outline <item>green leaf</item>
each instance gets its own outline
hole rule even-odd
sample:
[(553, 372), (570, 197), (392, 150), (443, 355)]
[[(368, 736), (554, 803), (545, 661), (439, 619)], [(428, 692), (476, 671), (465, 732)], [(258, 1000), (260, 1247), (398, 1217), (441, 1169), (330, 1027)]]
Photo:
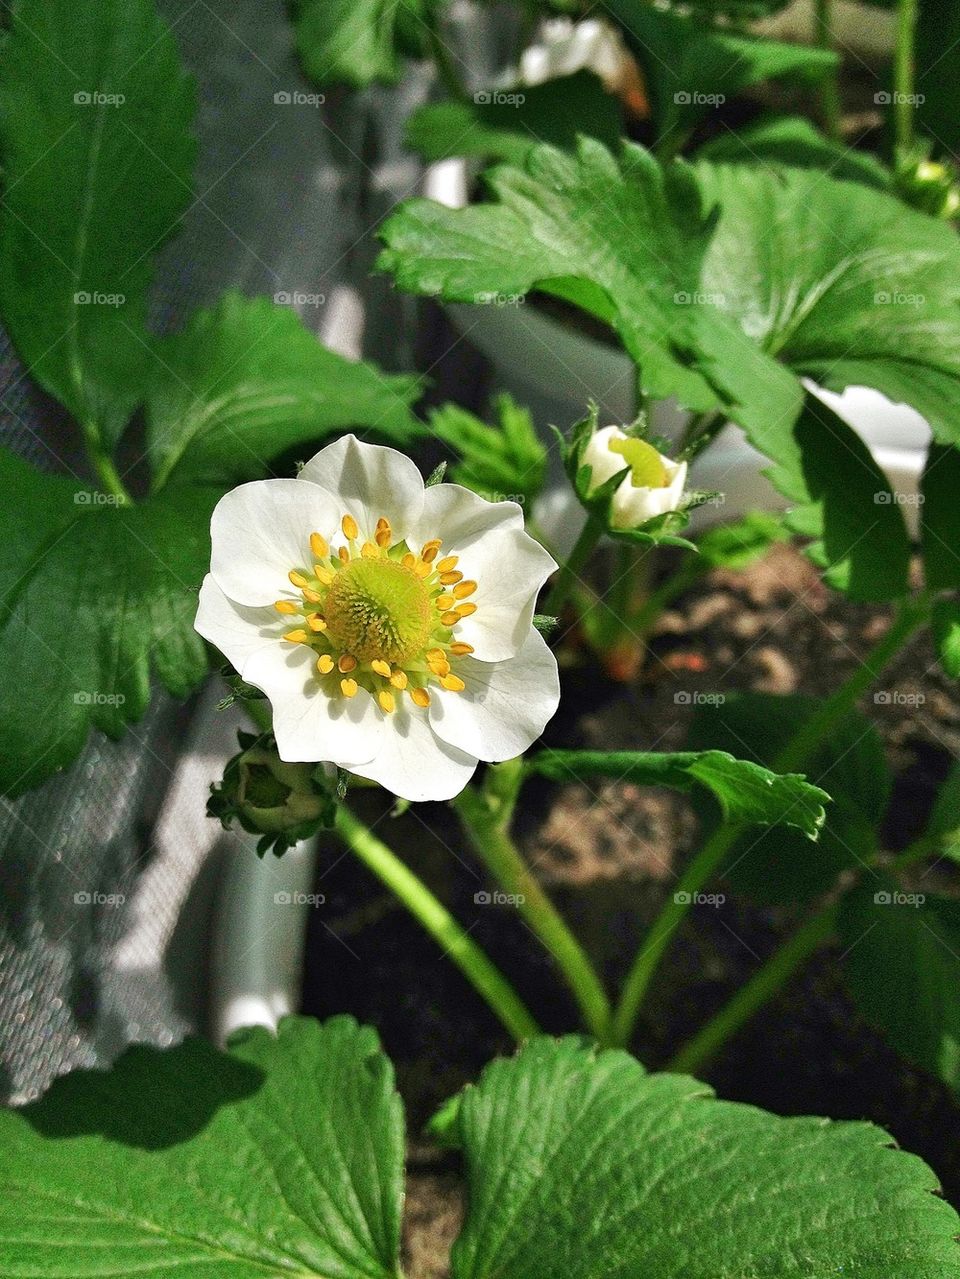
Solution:
[(143, 1047), (129, 1049), (110, 1072), (80, 1072), (58, 1081), (40, 1103), (0, 1114), (5, 1189), (0, 1204), (0, 1270), (9, 1279), (38, 1275), (93, 1279), (106, 1275), (255, 1279), (284, 1274), (332, 1279), (395, 1279), (398, 1273), (403, 1164), (403, 1115), (391, 1068), (372, 1031), (342, 1016), (321, 1026), (310, 1019), (286, 1018), (275, 1037), (261, 1029), (240, 1033), (227, 1055), (196, 1039), (165, 1052)]
[(741, 519), (709, 528), (698, 536), (696, 546), (700, 559), (698, 569), (714, 568), (743, 569), (765, 554), (773, 545), (789, 538), (781, 519), (767, 512), (753, 511), (744, 515)]
[(845, 973), (858, 1006), (867, 1019), (880, 1027), (903, 1055), (960, 1092), (960, 1001), (956, 998), (960, 982), (960, 902), (903, 890), (896, 881), (879, 881), (846, 897), (840, 915)]
[(880, 190), (889, 191), (892, 185), (892, 174), (872, 154), (854, 150), (828, 138), (802, 117), (769, 116), (733, 131), (728, 130), (698, 147), (697, 158), (717, 163), (740, 163), (823, 170), (836, 179), (855, 181)]
[(786, 517), (787, 524), (795, 533), (815, 539), (806, 552), (823, 569), (826, 582), (856, 601), (880, 601), (898, 598), (907, 591), (911, 546), (903, 515), (885, 476), (861, 437), (820, 399), (810, 393), (792, 434), (799, 458), (791, 461), (780, 482), (781, 491), (799, 504)]
[(545, 750), (527, 761), (528, 770), (560, 782), (605, 776), (642, 785), (661, 785), (688, 792), (698, 784), (707, 788), (717, 799), (728, 821), (767, 825), (784, 824), (798, 828), (807, 838), (815, 840), (825, 817), (824, 804), (831, 796), (796, 774), (777, 774), (750, 761), (739, 759), (724, 751), (668, 752)]
[(186, 696), (208, 668), (203, 643), (193, 629), (198, 587), (209, 564), (209, 517), (221, 490), (208, 488), (181, 489), (132, 507), (113, 506), (110, 499), (63, 477), (44, 475), (8, 452), (0, 451), (0, 640), (4, 676), (0, 689), (0, 791), (19, 794), (74, 760), (93, 726), (115, 737), (142, 715), (149, 701), (151, 668), (175, 695)]
[(940, 599), (933, 602), (931, 620), (933, 638), (942, 668), (950, 679), (960, 679), (960, 602), (956, 599)]
[(494, 1062), (462, 1097), (458, 1122), (470, 1185), (466, 1222), (453, 1250), (452, 1279), (538, 1279), (558, 1270), (577, 1279), (809, 1279), (843, 1274), (854, 1279), (943, 1279), (960, 1274), (956, 1213), (933, 1194), (937, 1182), (921, 1161), (895, 1150), (887, 1134), (870, 1124), (772, 1116), (750, 1106), (715, 1100), (707, 1087), (683, 1076), (647, 1074), (641, 1064), (622, 1051), (599, 1051), (576, 1037), (553, 1041), (537, 1037), (512, 1060)]
[[(860, 866), (877, 852), (877, 831), (889, 802), (892, 780), (880, 736), (865, 717), (856, 712), (843, 721), (806, 765), (806, 776), (829, 793), (831, 801), (815, 847), (792, 831), (780, 830), (748, 835), (732, 848), (724, 872), (736, 891), (761, 902), (792, 904), (827, 891), (844, 869)], [(819, 705), (815, 699), (799, 696), (777, 696), (760, 693), (737, 693), (698, 707), (689, 736), (690, 747), (728, 750), (768, 768), (774, 767), (777, 756)]]
[(116, 441), (138, 401), (152, 359), (145, 321), (153, 253), (174, 228), (189, 199), (195, 143), (189, 131), (195, 108), (194, 83), (182, 70), (170, 29), (157, 17), (154, 0), (106, 0), (89, 6), (70, 0), (23, 0), (14, 8), (12, 32), (2, 51), (0, 95), (6, 192), (0, 214), (0, 308), (13, 341), (33, 377), (82, 423), (95, 425), (108, 443)]
[(933, 843), (935, 852), (939, 855), (944, 855), (960, 865), (960, 762), (954, 761), (951, 769), (937, 795), (926, 831), (924, 836)]
[(640, 63), (651, 90), (658, 138), (677, 148), (709, 111), (750, 86), (772, 79), (783, 79), (808, 84), (817, 82), (838, 66), (838, 56), (830, 50), (756, 37), (706, 25), (695, 17), (656, 9), (644, 0), (608, 0), (608, 9), (621, 25), (626, 42)]
[(960, 448), (931, 444), (921, 482), (923, 501), (920, 512), (922, 547), (926, 585), (932, 591), (960, 589), (960, 463)]
[(601, 79), (590, 71), (583, 70), (535, 86), (477, 94), (470, 102), (448, 102), (423, 106), (412, 114), (406, 126), (406, 143), (429, 163), (457, 156), (473, 155), (521, 163), (536, 144), (545, 142), (572, 151), (580, 134), (596, 138), (613, 148), (623, 131), (622, 113), (617, 99), (605, 91)]
[(374, 83), (396, 83), (403, 72), (403, 53), (423, 54), (425, 46), (426, 24), (431, 21), (432, 0), (294, 0), (293, 9), (297, 49), (307, 75), (321, 86), (342, 83), (358, 88)]
[(462, 461), (452, 468), (451, 477), (457, 483), (472, 489), (490, 500), (513, 500), (530, 507), (543, 488), (546, 470), (547, 451), (538, 436), (530, 413), (505, 394), (494, 400), (499, 426), (489, 426), (471, 413), (452, 403), (445, 404), (430, 414), (430, 427), (435, 435), (460, 455)]
[(423, 432), (410, 409), (420, 390), (416, 377), (384, 375), (374, 364), (351, 361), (325, 348), (305, 327), (294, 311), (262, 297), (250, 298), (230, 291), (211, 309), (196, 312), (183, 331), (158, 342), (159, 361), (147, 391), (147, 446), (157, 489), (172, 476), (176, 481), (238, 483), (267, 473), (270, 460), (292, 445), (316, 443), (336, 428), (367, 427), (402, 445)]

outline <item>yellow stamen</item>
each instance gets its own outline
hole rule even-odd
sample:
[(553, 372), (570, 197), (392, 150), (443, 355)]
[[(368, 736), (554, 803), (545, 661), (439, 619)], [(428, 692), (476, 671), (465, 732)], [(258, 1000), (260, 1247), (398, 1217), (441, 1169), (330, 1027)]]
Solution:
[(318, 659), (316, 664), (318, 669), (321, 674), (326, 675), (332, 672), (334, 668), (334, 662), (332, 658), (329, 654), (322, 654)]
[(457, 642), (451, 645), (451, 651), (454, 655), (461, 656), (470, 654), (475, 651), (473, 646), (464, 642)]
[(460, 618), (465, 618), (470, 616), (477, 611), (477, 605), (474, 603), (468, 602), (459, 605), (456, 611)]
[(350, 557), (349, 550), (345, 547), (340, 547), (338, 551), (338, 556), (341, 562), (345, 564), (349, 562)]
[(321, 559), (326, 558), (329, 552), (329, 546), (327, 541), (319, 533), (315, 532), (311, 534), (309, 541), (312, 553), (316, 558)]
[(389, 522), (385, 517), (381, 517), (378, 521), (375, 536), (375, 540), (378, 546), (383, 549), (387, 549), (390, 545), (392, 540), (392, 530)]
[(321, 565), (314, 565), (314, 573), (317, 579), (324, 585), (330, 585), (334, 579), (335, 574), (333, 570)]
[(456, 602), (454, 595), (450, 594), (443, 594), (437, 598), (436, 602), (437, 606), (442, 611), (447, 611), (455, 606)]
[(293, 614), (298, 611), (295, 604), (293, 602), (286, 600), (279, 600), (274, 604), (275, 609), (282, 614)]
[(374, 672), (385, 678), (389, 678), (391, 673), (390, 667), (388, 663), (381, 659), (376, 659), (371, 662), (371, 666)]
[(439, 648), (434, 648), (427, 651), (425, 655), (428, 662), (442, 661), (445, 660), (445, 654), (443, 649)]
[(302, 593), (306, 601), (310, 603), (319, 603), (323, 597), (319, 593), (309, 588), (302, 588)]
[(308, 579), (302, 574), (295, 570), (291, 570), (288, 574), (288, 578), (292, 584), (298, 588), (304, 587), (308, 585)]
[(430, 575), (432, 571), (432, 566), (430, 562), (426, 561), (416, 562), (414, 566), (414, 571), (418, 577), (424, 578)]
[(306, 631), (302, 629), (296, 629), (288, 632), (283, 635), (283, 639), (292, 643), (304, 643), (309, 639)]
[(338, 667), (341, 673), (345, 674), (354, 670), (357, 666), (357, 659), (353, 656), (349, 654), (343, 654), (338, 661)]
[(399, 670), (392, 673), (390, 677), (390, 683), (397, 689), (402, 690), (406, 688), (408, 683), (408, 677), (405, 671)]
[(458, 562), (458, 556), (447, 556), (440, 560), (437, 565), (437, 570), (442, 574), (447, 573), (453, 570)]
[(477, 588), (477, 582), (468, 580), (460, 583), (453, 588), (453, 595), (458, 599), (462, 599), (474, 593)]
[(342, 531), (345, 537), (349, 540), (353, 540), (357, 538), (359, 533), (359, 529), (356, 520), (349, 514), (345, 514), (342, 519), (341, 524)]
[(429, 664), (431, 672), (439, 677), (445, 676), (449, 674), (451, 669), (449, 662), (445, 660), (438, 662)]
[(358, 689), (358, 685), (357, 681), (351, 678), (345, 678), (340, 681), (341, 692), (344, 696), (350, 698), (356, 695)]
[(381, 690), (378, 695), (378, 701), (381, 707), (386, 713), (392, 713), (395, 709), (395, 699), (393, 694), (385, 690)]
[(454, 674), (450, 673), (443, 676), (440, 681), (442, 687), (451, 692), (459, 692), (464, 690), (465, 686), (464, 681)]
[(408, 569), (414, 569), (416, 562), (416, 558), (412, 553), (408, 552), (401, 558), (401, 564)]
[(311, 630), (315, 632), (324, 632), (327, 628), (327, 624), (325, 620), (317, 614), (313, 614), (307, 618), (307, 622)]
[(442, 624), (447, 627), (451, 627), (455, 625), (461, 620), (459, 611), (450, 611), (443, 614), (440, 619)]
[(442, 585), (447, 586), (453, 585), (462, 580), (463, 574), (457, 571), (448, 571), (440, 573), (440, 581)]
[(361, 556), (365, 558), (378, 558), (380, 551), (380, 547), (376, 544), (369, 541), (365, 541), (361, 549)]
[(439, 548), (435, 545), (431, 545), (425, 545), (421, 553), (421, 557), (424, 562), (429, 564), (436, 558)]
[(430, 696), (426, 689), (422, 688), (414, 688), (410, 690), (410, 697), (416, 705), (420, 707), (427, 707), (430, 703)]

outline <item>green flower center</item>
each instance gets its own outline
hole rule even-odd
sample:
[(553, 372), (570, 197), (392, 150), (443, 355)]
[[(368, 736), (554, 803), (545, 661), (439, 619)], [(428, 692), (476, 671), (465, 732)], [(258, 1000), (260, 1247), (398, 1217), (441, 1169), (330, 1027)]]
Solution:
[(631, 468), (631, 482), (634, 487), (660, 488), (669, 486), (669, 478), (659, 453), (652, 445), (638, 438), (619, 439), (615, 438), (610, 440), (608, 447), (611, 452), (622, 455)]
[(361, 558), (349, 562), (336, 576), (326, 593), (323, 612), (330, 638), (339, 649), (352, 655), (361, 663), (380, 658), (393, 665), (403, 666), (427, 647), (434, 619), (430, 598), (423, 580), (401, 563), (384, 558)]

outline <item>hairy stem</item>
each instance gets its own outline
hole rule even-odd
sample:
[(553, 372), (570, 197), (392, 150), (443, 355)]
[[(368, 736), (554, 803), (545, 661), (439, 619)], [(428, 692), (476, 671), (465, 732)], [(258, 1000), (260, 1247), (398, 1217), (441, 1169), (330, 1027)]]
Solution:
[(906, 152), (912, 148), (914, 138), (915, 96), (915, 44), (918, 13), (918, 0), (898, 0), (893, 76), (894, 99), (893, 106), (893, 118), (895, 153)]
[(105, 492), (116, 498), (120, 505), (131, 505), (133, 500), (122, 480), (112, 457), (103, 444), (99, 429), (95, 423), (89, 420), (82, 423), (82, 430), (87, 456)]
[[(820, 100), (825, 132), (833, 139), (839, 141), (842, 135), (841, 126), (841, 105), (838, 72), (834, 67), (822, 80), (820, 86)], [(819, 47), (826, 50), (834, 50), (832, 27), (832, 0), (815, 0), (815, 31), (816, 41)]]
[(572, 589), (578, 580), (581, 572), (604, 532), (604, 522), (598, 515), (590, 513), (570, 554), (560, 569), (543, 606), (543, 612), (549, 615), (559, 617)]

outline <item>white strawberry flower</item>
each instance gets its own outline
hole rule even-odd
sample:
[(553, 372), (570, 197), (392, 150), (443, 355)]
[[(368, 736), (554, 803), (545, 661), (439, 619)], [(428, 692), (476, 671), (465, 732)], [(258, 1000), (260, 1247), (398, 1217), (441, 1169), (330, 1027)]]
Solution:
[(513, 502), (488, 502), (461, 486), (444, 483), (427, 488), (415, 464), (400, 452), (345, 437), (318, 452), (293, 479), (272, 479), (244, 484), (223, 496), (213, 513), (211, 570), (202, 586), (195, 629), (225, 655), (244, 680), (263, 691), (272, 705), (277, 751), (285, 762), (322, 761), (341, 766), (409, 800), (445, 800), (462, 791), (480, 760), (495, 762), (519, 755), (535, 740), (558, 707), (559, 686), (556, 660), (532, 622), (537, 594), (557, 564), (524, 530), (521, 508)]
[(653, 518), (678, 509), (682, 504), (687, 472), (687, 462), (675, 462), (645, 441), (628, 435), (617, 426), (608, 426), (595, 432), (584, 449), (580, 463), (592, 467), (588, 497), (614, 476), (622, 472), (625, 477), (614, 493), (611, 502), (611, 526), (617, 529), (637, 528)]

